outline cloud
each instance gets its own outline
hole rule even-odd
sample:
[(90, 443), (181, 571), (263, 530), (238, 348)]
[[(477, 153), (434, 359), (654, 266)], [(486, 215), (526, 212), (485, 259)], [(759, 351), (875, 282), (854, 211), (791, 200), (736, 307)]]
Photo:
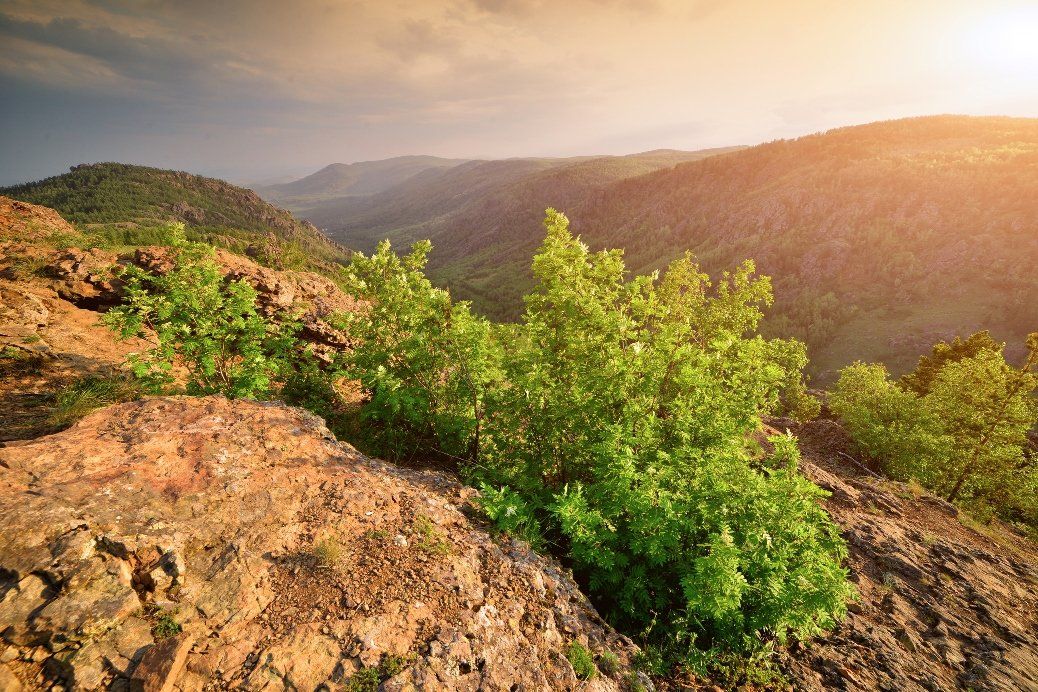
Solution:
[[(127, 158), (211, 172), (233, 169), (291, 167), (420, 152), (469, 157), (535, 154), (618, 153), (650, 148), (749, 142), (831, 121), (923, 112), (928, 101), (949, 112), (991, 107), (980, 99), (986, 84), (1003, 83), (982, 74), (971, 84), (943, 61), (939, 18), (967, 17), (978, 12), (973, 0), (853, 0), (835, 5), (818, 0), (414, 0), (387, 2), (370, 0), (3, 0), (0, 4), (0, 80), (4, 87), (0, 177), (95, 159)], [(1033, 112), (1034, 101), (1008, 85), (997, 94), (1007, 113)]]
[(74, 18), (56, 18), (46, 23), (21, 20), (0, 13), (0, 35), (50, 46), (95, 59), (109, 66), (113, 71), (129, 78), (161, 83), (185, 81), (204, 71), (214, 57), (190, 50), (190, 46), (176, 45), (156, 37), (132, 37), (106, 27), (91, 27)]

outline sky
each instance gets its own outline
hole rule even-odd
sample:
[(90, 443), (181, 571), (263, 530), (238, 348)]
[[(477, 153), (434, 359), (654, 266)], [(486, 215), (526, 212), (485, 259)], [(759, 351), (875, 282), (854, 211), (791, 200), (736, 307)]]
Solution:
[(1038, 117), (1038, 0), (380, 0), (0, 0), (0, 185), (60, 174), (79, 162), (118, 161), (174, 168), (247, 182), (306, 174), (326, 165), (417, 153), (467, 158), (620, 154), (660, 148), (690, 149), (753, 143), (890, 118), (943, 113)]

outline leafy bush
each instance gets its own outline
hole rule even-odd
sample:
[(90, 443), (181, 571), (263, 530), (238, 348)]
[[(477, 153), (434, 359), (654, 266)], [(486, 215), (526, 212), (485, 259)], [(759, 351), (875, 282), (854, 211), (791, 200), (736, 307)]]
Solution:
[(1033, 395), (1038, 386), (1038, 332), (1028, 337), (1029, 355), (1020, 369), (1008, 365), (1002, 353), (1003, 345), (992, 341), (986, 331), (934, 347), (932, 355), (922, 358), (917, 369), (894, 384), (881, 366), (856, 364), (843, 370), (829, 405), (843, 419), (856, 443), (892, 476), (901, 480), (914, 479), (951, 501), (959, 500), (1017, 518), (1035, 516), (1032, 490), (1038, 469), (1024, 453), (1027, 431), (1038, 422), (1038, 402)]
[(525, 541), (536, 549), (544, 548), (544, 540), (539, 522), (533, 510), (523, 497), (507, 487), (496, 488), (484, 483), (481, 487), (479, 504), (488, 517), (501, 532)]
[(870, 457), (881, 461), (884, 471), (892, 478), (903, 481), (916, 479), (928, 487), (934, 487), (941, 465), (951, 452), (954, 441), (944, 431), (932, 412), (920, 403), (918, 395), (895, 384), (890, 378), (884, 366), (857, 363), (844, 369), (829, 399), (829, 406), (842, 420), (857, 445)]
[(383, 426), (384, 447), (397, 454), (430, 446), (459, 460), (464, 474), (483, 487), (483, 505), (502, 530), (558, 545), (612, 621), (665, 648), (669, 661), (693, 661), (707, 652), (760, 653), (772, 638), (811, 636), (839, 620), (851, 591), (839, 563), (847, 553), (836, 528), (818, 504), (824, 493), (796, 472), (797, 452), (793, 439), (778, 437), (772, 457), (756, 460), (748, 443), (764, 412), (773, 411), (806, 362), (802, 345), (753, 335), (771, 296), (769, 280), (757, 277), (749, 261), (714, 285), (689, 255), (674, 262), (666, 273), (627, 280), (619, 251), (592, 252), (569, 233), (566, 216), (549, 209), (546, 221), (547, 236), (532, 266), (538, 283), (520, 324), (490, 326), (421, 275), (429, 245), (419, 243), (408, 257), (397, 258), (384, 243), (371, 258), (355, 257), (349, 272), (357, 291), (373, 305), (352, 322), (352, 334), (360, 337), (347, 367), (369, 392), (364, 415)]
[(186, 369), (186, 389), (189, 394), (221, 393), (233, 397), (254, 397), (266, 394), (292, 370), (295, 360), (302, 356), (295, 335), (297, 327), (291, 320), (270, 321), (257, 311), (256, 291), (244, 280), (226, 282), (214, 260), (212, 247), (184, 241), (182, 226), (174, 226), (170, 248), (172, 268), (165, 273), (155, 274), (134, 266), (127, 267), (120, 276), (125, 283), (124, 302), (104, 315), (105, 322), (123, 337), (146, 336), (149, 329), (157, 335), (158, 345), (145, 353), (131, 356), (130, 363), (135, 375), (153, 391), (162, 391), (175, 381), (174, 368), (179, 365)]
[(356, 253), (348, 267), (346, 284), (353, 293), (370, 301), (369, 309), (346, 314), (343, 326), (359, 344), (346, 358), (346, 368), (360, 381), (372, 399), (363, 412), (372, 444), (384, 455), (399, 459), (422, 447), (432, 447), (452, 457), (478, 458), (486, 413), (485, 390), (497, 376), (498, 346), (490, 338), (490, 323), (472, 314), (467, 303), (452, 304), (448, 292), (434, 287), (421, 272), (431, 247), (428, 242), (417, 243), (410, 254), (401, 258), (384, 241), (370, 258)]

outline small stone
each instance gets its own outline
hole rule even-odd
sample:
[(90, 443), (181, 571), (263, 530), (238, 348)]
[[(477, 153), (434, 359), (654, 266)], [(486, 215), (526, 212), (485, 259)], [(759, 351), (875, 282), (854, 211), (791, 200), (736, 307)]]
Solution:
[(397, 534), (393, 540), (394, 545), (401, 547), (408, 547), (408, 541), (406, 537), (401, 534)]
[(146, 651), (133, 673), (130, 686), (132, 692), (171, 692), (184, 667), (194, 639), (189, 633), (184, 632), (161, 641)]

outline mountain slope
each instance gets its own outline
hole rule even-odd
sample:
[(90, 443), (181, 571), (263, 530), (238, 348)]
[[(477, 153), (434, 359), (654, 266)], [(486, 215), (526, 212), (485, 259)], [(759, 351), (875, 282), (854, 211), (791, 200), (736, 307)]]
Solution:
[(0, 194), (55, 209), (71, 222), (105, 234), (111, 240), (128, 244), (147, 244), (149, 231), (173, 221), (183, 222), (195, 237), (238, 250), (251, 243), (276, 239), (288, 250), (301, 253), (315, 260), (338, 261), (347, 255), (346, 250), (332, 242), (311, 224), (298, 221), (288, 212), (264, 201), (254, 192), (223, 181), (182, 172), (118, 163), (99, 163), (72, 167), (69, 173), (26, 184), (0, 189)]
[(334, 163), (306, 177), (287, 183), (256, 188), (257, 192), (265, 198), (294, 210), (308, 206), (320, 201), (334, 198), (374, 194), (393, 187), (426, 170), (445, 170), (464, 163), (465, 159), (448, 159), (430, 156), (403, 156), (383, 160), (360, 162), (350, 164)]
[[(630, 270), (643, 272), (662, 267), (686, 250), (693, 250), (710, 273), (718, 273), (750, 257), (774, 280), (776, 302), (766, 326), (773, 333), (800, 337), (809, 343), (814, 374), (830, 378), (835, 369), (856, 359), (881, 360), (897, 370), (908, 366), (937, 339), (986, 327), (1013, 347), (1038, 324), (1038, 154), (1038, 119), (938, 116), (850, 127), (791, 140), (782, 140), (634, 176), (608, 177), (601, 159), (535, 173), (496, 188), (463, 205), (455, 204), (455, 187), (422, 189), (424, 207), (413, 202), (417, 191), (397, 188), (377, 196), (373, 208), (354, 207), (344, 218), (344, 228), (328, 225), (330, 235), (365, 250), (379, 236), (403, 243), (422, 236), (434, 240), (429, 269), (436, 280), (493, 317), (515, 317), (521, 308), (521, 295), (532, 285), (528, 263), (541, 238), (540, 218), (548, 205), (565, 211), (584, 240), (595, 247), (624, 247)], [(388, 213), (401, 207), (411, 210), (405, 217)], [(320, 226), (330, 220), (313, 216)]]
[(573, 209), (574, 227), (594, 246), (625, 246), (630, 267), (638, 272), (659, 267), (688, 248), (714, 273), (746, 258), (756, 259), (760, 270), (774, 278), (777, 303), (773, 329), (805, 338), (812, 347), (818, 371), (830, 370), (856, 359), (881, 359), (896, 368), (907, 367), (936, 338), (987, 327), (1001, 338), (1017, 342), (1038, 324), (1038, 150), (1038, 119), (978, 118), (943, 116), (878, 123), (836, 130), (789, 141), (780, 141), (619, 183)]
[[(445, 172), (421, 174), (396, 187), (369, 198), (329, 202), (305, 211), (304, 215), (336, 239), (363, 251), (370, 251), (384, 237), (401, 247), (421, 238), (434, 240), (433, 269), (439, 279), (459, 286), (462, 297), (477, 299), (481, 308), (496, 316), (505, 316), (521, 294), (521, 283), (514, 278), (526, 272), (530, 255), (539, 238), (544, 207), (570, 208), (616, 181), (739, 149), (739, 147), (691, 152), (660, 150), (625, 156), (584, 157), (573, 159), (517, 159), (469, 162)], [(469, 271), (472, 261), (480, 262), (479, 271)], [(487, 271), (495, 278), (484, 283), (481, 279)]]

